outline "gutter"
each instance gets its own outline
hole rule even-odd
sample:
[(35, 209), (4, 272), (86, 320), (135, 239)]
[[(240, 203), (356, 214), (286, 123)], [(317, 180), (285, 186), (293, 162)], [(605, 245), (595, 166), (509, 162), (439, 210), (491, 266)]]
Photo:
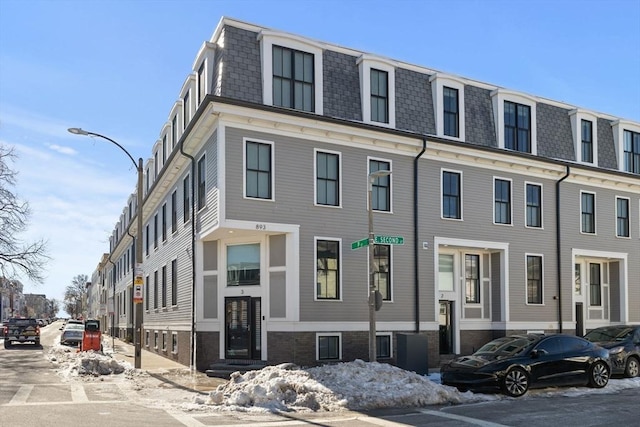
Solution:
[(566, 164), (566, 174), (561, 179), (556, 182), (556, 243), (557, 265), (557, 289), (559, 332), (559, 333), (563, 333), (562, 320), (562, 285), (561, 274), (562, 270), (561, 257), (561, 235), (560, 228), (561, 222), (560, 213), (560, 185), (570, 174), (570, 166)]
[(196, 306), (195, 301), (196, 297), (196, 293), (195, 250), (195, 224), (196, 220), (195, 215), (195, 188), (194, 181), (196, 177), (195, 174), (195, 158), (188, 154), (184, 150), (184, 138), (181, 139), (179, 146), (182, 155), (190, 159), (191, 163), (191, 230), (191, 249), (190, 253), (191, 257), (192, 283), (191, 316), (190, 356), (190, 368), (193, 372), (195, 368), (196, 350), (196, 321), (195, 310)]
[(414, 289), (414, 299), (415, 321), (415, 333), (420, 333), (420, 320), (419, 309), (420, 305), (419, 300), (419, 257), (418, 240), (419, 236), (418, 223), (419, 225), (418, 198), (419, 194), (418, 187), (419, 180), (418, 173), (418, 166), (420, 158), (426, 150), (427, 140), (423, 137), (422, 141), (423, 145), (422, 149), (414, 159), (414, 276), (415, 280)]

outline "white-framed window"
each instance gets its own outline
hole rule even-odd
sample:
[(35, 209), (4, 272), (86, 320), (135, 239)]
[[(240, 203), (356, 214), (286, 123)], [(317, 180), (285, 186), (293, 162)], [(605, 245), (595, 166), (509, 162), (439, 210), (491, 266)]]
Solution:
[(245, 138), (243, 142), (243, 161), (244, 197), (247, 198), (267, 200), (273, 201), (275, 199), (274, 154), (274, 142), (268, 141)]
[(612, 123), (612, 127), (619, 170), (635, 174), (640, 174), (640, 124), (624, 120), (619, 120)]
[(262, 30), (258, 36), (261, 45), (263, 100), (264, 104), (291, 108), (323, 115), (323, 69), (322, 60), (323, 50), (320, 44), (292, 35), (266, 30)]
[(316, 260), (315, 281), (316, 286), (315, 293), (315, 299), (324, 301), (331, 300), (337, 301), (341, 300), (341, 286), (342, 280), (341, 239), (320, 237), (314, 237), (314, 255)]
[(187, 126), (191, 118), (191, 107), (190, 90), (188, 90), (184, 93), (183, 98), (183, 131)]
[[(392, 212), (392, 174), (384, 176), (378, 177), (373, 180), (372, 187), (372, 200), (371, 202), (373, 211), (388, 212)], [(379, 171), (384, 170), (392, 171), (392, 165), (390, 160), (368, 157), (369, 174)]]
[(569, 111), (575, 152), (576, 162), (598, 166), (598, 116), (590, 112), (579, 109)]
[(438, 291), (450, 292), (455, 291), (454, 284), (455, 286), (455, 258), (454, 254), (446, 253), (439, 253), (438, 258)]
[(316, 333), (316, 360), (321, 361), (338, 360), (342, 360), (342, 334), (338, 332), (334, 333)]
[(315, 163), (314, 162), (315, 180), (314, 184), (315, 190), (315, 204), (322, 206), (341, 207), (342, 196), (342, 188), (341, 183), (342, 171), (341, 152), (314, 149), (314, 153)]
[(462, 171), (458, 171), (445, 169), (441, 169), (441, 218), (446, 219), (463, 220), (462, 195), (462, 180), (463, 176)]
[(178, 352), (178, 336), (176, 332), (173, 332), (172, 335), (172, 352), (173, 354), (177, 354)]
[(512, 183), (511, 179), (494, 177), (494, 224), (505, 225), (512, 225)]
[(374, 264), (373, 268), (374, 276), (374, 287), (381, 293), (383, 301), (393, 301), (392, 270), (392, 245), (375, 244), (373, 247), (374, 252), (373, 256)]
[(149, 331), (145, 331), (145, 346), (148, 347), (149, 347), (150, 333)]
[(465, 291), (465, 304), (482, 304), (482, 286), (481, 263), (481, 256), (477, 253), (465, 253), (464, 257)]
[(543, 188), (542, 184), (530, 182), (524, 182), (525, 190), (525, 227), (530, 228), (536, 228), (543, 229)]
[(395, 128), (395, 64), (386, 59), (367, 54), (363, 54), (358, 58), (356, 63), (359, 67), (361, 92), (361, 102), (363, 118), (363, 122), (393, 128)]
[(378, 332), (376, 335), (376, 359), (391, 359), (393, 356), (393, 347), (392, 343), (393, 341), (393, 337), (392, 332)]
[(197, 185), (197, 202), (198, 210), (203, 209), (206, 204), (206, 153), (200, 157), (197, 163), (197, 176), (198, 180)]
[(536, 106), (536, 99), (526, 95), (503, 89), (497, 89), (491, 92), (495, 125), (499, 148), (508, 149), (537, 155), (537, 134), (536, 125), (537, 121)]
[(227, 286), (243, 286), (260, 285), (261, 259), (260, 257), (261, 253), (259, 243), (249, 243), (245, 244), (241, 244), (227, 245), (226, 249), (227, 255)]
[(430, 77), (432, 92), (433, 104), (436, 122), (436, 132), (437, 136), (451, 138), (460, 141), (465, 141), (465, 117), (464, 82), (460, 79), (440, 73), (436, 73)]
[(159, 333), (158, 331), (154, 331), (154, 349), (156, 349), (157, 351), (159, 344)]
[(615, 197), (616, 229), (616, 237), (626, 238), (630, 238), (630, 199), (626, 197)]
[(581, 220), (581, 233), (586, 234), (596, 234), (596, 194), (592, 192), (582, 191), (580, 192)]
[(544, 278), (543, 255), (539, 254), (526, 254), (526, 280), (527, 304), (532, 305), (543, 305), (544, 301), (543, 295), (544, 287)]
[(162, 331), (162, 351), (165, 352), (166, 352), (167, 348), (167, 332)]
[(602, 284), (603, 280), (602, 264), (597, 262), (590, 262), (588, 265), (589, 304), (589, 306), (594, 307), (602, 307)]
[(193, 87), (194, 91), (193, 98), (193, 111), (197, 110), (197, 109), (203, 101), (207, 94), (211, 92), (211, 84), (212, 64), (214, 63), (216, 46), (214, 43), (208, 42), (204, 42), (197, 55), (194, 65), (193, 71), (195, 75), (195, 81)]

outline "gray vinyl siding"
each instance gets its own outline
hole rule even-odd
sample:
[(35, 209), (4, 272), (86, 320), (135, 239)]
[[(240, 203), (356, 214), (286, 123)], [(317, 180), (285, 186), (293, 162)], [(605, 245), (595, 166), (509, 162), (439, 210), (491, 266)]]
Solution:
[[(357, 148), (231, 128), (226, 128), (226, 219), (296, 224), (300, 225), (300, 278), (300, 321), (317, 321), (329, 319), (333, 321), (361, 321), (368, 316), (367, 296), (368, 292), (367, 249), (363, 248), (353, 251), (350, 247), (351, 242), (365, 238), (368, 233), (367, 208), (367, 155), (391, 160), (393, 170), (392, 183), (412, 182), (412, 157), (395, 155)], [(374, 229), (379, 234), (405, 236), (405, 244), (392, 248), (393, 302), (386, 302), (378, 315), (379, 320), (412, 321), (414, 313), (406, 308), (413, 306), (413, 279), (412, 186), (392, 184), (393, 214), (374, 213)], [(243, 199), (242, 143), (244, 137), (272, 141), (275, 159), (275, 182), (274, 201)], [(342, 239), (341, 252), (342, 271), (341, 290), (342, 301), (315, 301), (314, 237)], [(338, 151), (342, 152), (342, 208), (314, 206), (314, 148)]]
[[(219, 202), (218, 173), (218, 152), (217, 131), (215, 131), (194, 157), (197, 165), (198, 160), (206, 153), (206, 174), (205, 182), (206, 200), (205, 206), (197, 212), (198, 218), (198, 224), (210, 226), (218, 223), (220, 208)], [(192, 184), (195, 185), (194, 190), (196, 200), (197, 198), (198, 173), (196, 165), (195, 174), (192, 179)]]

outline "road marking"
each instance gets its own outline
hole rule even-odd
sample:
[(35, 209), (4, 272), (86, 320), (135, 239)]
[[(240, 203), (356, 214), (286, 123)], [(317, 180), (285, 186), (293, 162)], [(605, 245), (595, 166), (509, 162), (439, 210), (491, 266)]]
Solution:
[(75, 402), (88, 402), (89, 400), (87, 396), (84, 388), (82, 384), (73, 384), (73, 383), (70, 385), (71, 389), (71, 393), (72, 401)]
[(34, 387), (33, 385), (22, 385), (15, 394), (11, 400), (7, 405), (17, 405), (26, 404), (27, 401)]
[(469, 417), (438, 411), (423, 409), (425, 410), (419, 410), (419, 412), (427, 415), (431, 415), (439, 417), (446, 418), (454, 420), (461, 421), (471, 424), (476, 425), (483, 427), (509, 427), (504, 425), (487, 421), (477, 419)]

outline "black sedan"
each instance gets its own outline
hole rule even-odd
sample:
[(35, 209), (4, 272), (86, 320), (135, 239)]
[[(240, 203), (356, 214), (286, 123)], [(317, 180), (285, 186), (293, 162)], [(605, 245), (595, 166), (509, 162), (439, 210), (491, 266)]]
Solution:
[(584, 338), (601, 346), (609, 350), (610, 359), (614, 374), (621, 375), (631, 378), (637, 377), (640, 372), (640, 325), (632, 326), (618, 325), (597, 328), (586, 334)]
[(512, 397), (519, 397), (525, 394), (529, 388), (562, 385), (588, 385), (592, 387), (601, 388), (607, 385), (611, 370), (608, 350), (579, 337), (559, 334), (555, 335), (530, 334), (509, 336), (496, 339), (486, 344), (470, 356), (459, 357), (442, 366), (441, 371), (441, 383), (447, 385), (454, 386), (463, 391), (499, 390)]

